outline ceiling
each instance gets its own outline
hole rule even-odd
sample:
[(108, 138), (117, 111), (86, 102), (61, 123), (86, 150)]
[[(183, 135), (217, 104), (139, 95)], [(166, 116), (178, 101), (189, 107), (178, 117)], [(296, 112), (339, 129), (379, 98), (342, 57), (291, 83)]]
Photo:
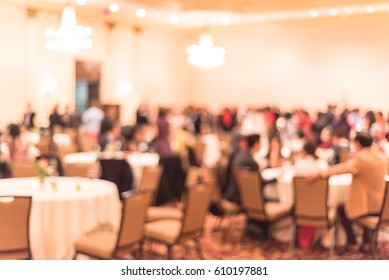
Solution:
[[(305, 20), (338, 16), (350, 16), (372, 14), (389, 14), (389, 0), (32, 0), (0, 0), (0, 2), (22, 6), (38, 11), (52, 12), (59, 13), (66, 4), (70, 4), (76, 7), (78, 16), (90, 20), (101, 20), (113, 23), (121, 23), (165, 26), (179, 28), (200, 28), (213, 26), (254, 24), (275, 21)], [(114, 13), (108, 10), (108, 6), (113, 3), (117, 3), (120, 7), (118, 11)], [(141, 8), (145, 9), (148, 13), (142, 18), (136, 16), (136, 11)], [(87, 2), (83, 5), (79, 5), (80, 1)]]

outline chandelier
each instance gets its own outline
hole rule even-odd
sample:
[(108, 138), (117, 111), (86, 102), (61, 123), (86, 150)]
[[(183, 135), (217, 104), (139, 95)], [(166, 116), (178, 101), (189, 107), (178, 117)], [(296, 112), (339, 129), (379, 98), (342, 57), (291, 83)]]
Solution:
[(62, 10), (60, 25), (58, 29), (50, 28), (46, 29), (44, 33), (47, 40), (45, 47), (46, 49), (56, 51), (67, 54), (74, 54), (84, 50), (92, 48), (93, 44), (92, 40), (90, 38), (92, 34), (92, 29), (89, 27), (84, 27), (77, 24), (76, 12), (73, 7), (67, 6)]
[(221, 66), (225, 64), (225, 60), (224, 56), (226, 52), (224, 48), (220, 47), (214, 46), (213, 39), (212, 35), (208, 33), (201, 33), (198, 44), (193, 44), (187, 47), (188, 61), (191, 64), (201, 69), (209, 69)]

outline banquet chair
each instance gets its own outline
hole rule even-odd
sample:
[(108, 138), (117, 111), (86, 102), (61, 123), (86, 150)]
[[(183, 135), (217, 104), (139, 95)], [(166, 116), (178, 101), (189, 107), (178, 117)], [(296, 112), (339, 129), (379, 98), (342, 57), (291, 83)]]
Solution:
[(75, 250), (74, 259), (76, 259), (78, 254), (86, 255), (93, 258), (100, 259), (110, 259), (121, 258), (125, 252), (133, 253), (138, 251), (142, 254), (142, 250), (144, 235), (144, 226), (146, 210), (151, 203), (154, 196), (154, 190), (148, 189), (143, 190), (135, 190), (122, 193), (122, 215), (119, 229), (117, 232), (108, 226), (102, 226), (88, 233), (78, 241), (75, 244)]
[(205, 218), (206, 214), (208, 211), (211, 195), (211, 186), (205, 183), (198, 183), (191, 186), (187, 186), (185, 190), (186, 195), (184, 196), (185, 202), (184, 214), (182, 219), (165, 219), (148, 223), (145, 226), (145, 237), (151, 240), (162, 242), (167, 246), (168, 252), (168, 259), (172, 259), (172, 246), (183, 243), (188, 240), (195, 240), (197, 251), (200, 258), (203, 259), (201, 248), (199, 241), (202, 235)]
[(357, 219), (353, 221), (357, 224), (363, 227), (369, 231), (369, 246), (370, 252), (372, 259), (376, 259), (375, 258), (376, 245), (378, 241), (378, 234), (380, 230), (388, 232), (389, 222), (389, 183), (387, 178), (385, 185), (385, 191), (382, 205), (381, 209), (379, 213), (373, 213)]
[(323, 178), (313, 181), (309, 181), (304, 177), (293, 177), (294, 197), (294, 205), (292, 215), (293, 218), (291, 228), (290, 251), (289, 251), (292, 256), (297, 237), (297, 230), (298, 226), (306, 226), (323, 228), (327, 228), (330, 232), (330, 238), (329, 255), (331, 259), (334, 254), (336, 226), (335, 228), (336, 216), (336, 208), (328, 208), (328, 195), (329, 189), (328, 178)]
[(339, 153), (339, 163), (343, 163), (349, 160), (351, 155), (351, 151), (349, 150), (341, 150)]
[(98, 178), (99, 171), (99, 167), (97, 163), (68, 163), (65, 165), (66, 171), (66, 176), (73, 177), (79, 177), (94, 178)]
[(0, 259), (32, 259), (32, 256), (30, 248), (29, 233), (29, 223), (32, 198), (29, 196), (0, 196)]
[(211, 212), (215, 217), (218, 217), (218, 228), (220, 228), (224, 220), (231, 218), (237, 215), (242, 213), (241, 206), (237, 204), (229, 201), (223, 198), (221, 192), (220, 183), (217, 178), (217, 167), (205, 167), (203, 174), (205, 180), (209, 182), (212, 187)]
[[(181, 199), (181, 200), (176, 207), (170, 206), (154, 206), (150, 207), (147, 211), (147, 222), (157, 221), (163, 219), (175, 219), (180, 220), (183, 216), (183, 208), (184, 206), (182, 201), (185, 194), (185, 191)], [(192, 166), (188, 169), (185, 181), (185, 186), (189, 186), (199, 182), (201, 174), (200, 175), (201, 170), (199, 167)]]
[(266, 235), (271, 236), (270, 228), (275, 231), (283, 227), (276, 228), (274, 225), (281, 220), (291, 215), (291, 206), (277, 202), (265, 202), (263, 194), (263, 187), (260, 175), (258, 171), (249, 169), (242, 167), (236, 167), (233, 171), (236, 179), (240, 196), (240, 202), (243, 212), (245, 212), (247, 218), (269, 224), (274, 227), (270, 227)]
[(158, 188), (163, 169), (162, 166), (158, 165), (159, 166), (147, 166), (143, 167), (143, 169), (142, 176), (138, 185), (138, 189), (143, 189), (150, 188), (156, 190)]
[(16, 178), (25, 177), (38, 177), (38, 169), (34, 161), (15, 161), (11, 163), (12, 177)]
[(58, 146), (57, 149), (58, 156), (60, 157), (61, 161), (63, 161), (65, 156), (65, 155), (78, 152), (77, 151), (77, 148), (75, 144), (71, 144), (70, 146)]

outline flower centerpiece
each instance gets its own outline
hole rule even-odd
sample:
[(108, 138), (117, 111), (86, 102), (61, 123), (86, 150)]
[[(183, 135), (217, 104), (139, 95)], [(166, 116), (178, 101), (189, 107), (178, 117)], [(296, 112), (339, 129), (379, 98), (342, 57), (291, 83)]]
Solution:
[(44, 158), (40, 158), (37, 163), (38, 175), (41, 183), (43, 183), (45, 178), (48, 176), (50, 176), (52, 173), (52, 168), (49, 164), (49, 163), (48, 159)]

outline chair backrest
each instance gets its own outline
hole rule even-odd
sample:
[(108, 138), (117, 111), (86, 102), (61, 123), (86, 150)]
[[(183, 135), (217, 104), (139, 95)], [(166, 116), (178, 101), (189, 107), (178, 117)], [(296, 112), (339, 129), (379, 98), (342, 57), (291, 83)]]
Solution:
[(0, 196), (0, 259), (30, 259), (31, 257), (29, 238), (29, 223), (31, 204), (32, 198), (29, 196)]
[(99, 165), (95, 163), (67, 163), (66, 166), (66, 176), (73, 177), (80, 177), (93, 178), (97, 178), (98, 176), (98, 169), (96, 173), (96, 168), (99, 169)]
[(342, 163), (343, 163), (349, 160), (350, 159), (351, 151), (349, 150), (340, 150), (339, 153), (339, 162)]
[(240, 198), (240, 203), (243, 209), (246, 213), (248, 217), (258, 220), (265, 220), (267, 219), (262, 188), (263, 189), (262, 180), (258, 171), (245, 168), (238, 167), (233, 170), (234, 174), (237, 184), (239, 192)]
[(143, 230), (146, 217), (146, 210), (150, 205), (154, 197), (155, 190), (149, 189), (142, 190), (135, 190), (122, 193), (122, 215), (120, 227), (117, 241), (116, 250), (127, 248), (132, 246), (143, 239), (144, 234)]
[(187, 171), (185, 179), (185, 186), (189, 186), (197, 183), (200, 179), (201, 173), (201, 169), (198, 167), (194, 166), (190, 166)]
[(157, 189), (159, 185), (163, 169), (162, 166), (158, 165), (159, 166), (147, 166), (143, 167), (143, 171), (141, 179), (138, 185), (138, 189), (147, 189), (145, 188)]
[(202, 170), (202, 179), (207, 182), (211, 185), (212, 189), (211, 201), (217, 204), (218, 205), (220, 205), (222, 198), (221, 190), (220, 185), (218, 181), (217, 174), (217, 167), (203, 167)]
[(380, 217), (380, 221), (379, 226), (382, 227), (388, 227), (389, 225), (389, 184), (388, 180), (389, 178), (387, 178), (385, 184), (385, 191), (382, 208)]
[(293, 213), (295, 221), (298, 225), (323, 226), (329, 225), (328, 212), (328, 178), (320, 178), (316, 180), (312, 181), (308, 181), (305, 177), (293, 177), (294, 195), (294, 211)]
[(37, 177), (38, 175), (38, 169), (35, 162), (29, 161), (15, 161), (11, 163), (12, 175), (12, 176), (16, 178), (25, 177)]
[(206, 214), (209, 208), (212, 190), (210, 185), (206, 183), (198, 183), (193, 185), (185, 187), (185, 207), (182, 227), (181, 230), (181, 237), (197, 237), (202, 231)]

